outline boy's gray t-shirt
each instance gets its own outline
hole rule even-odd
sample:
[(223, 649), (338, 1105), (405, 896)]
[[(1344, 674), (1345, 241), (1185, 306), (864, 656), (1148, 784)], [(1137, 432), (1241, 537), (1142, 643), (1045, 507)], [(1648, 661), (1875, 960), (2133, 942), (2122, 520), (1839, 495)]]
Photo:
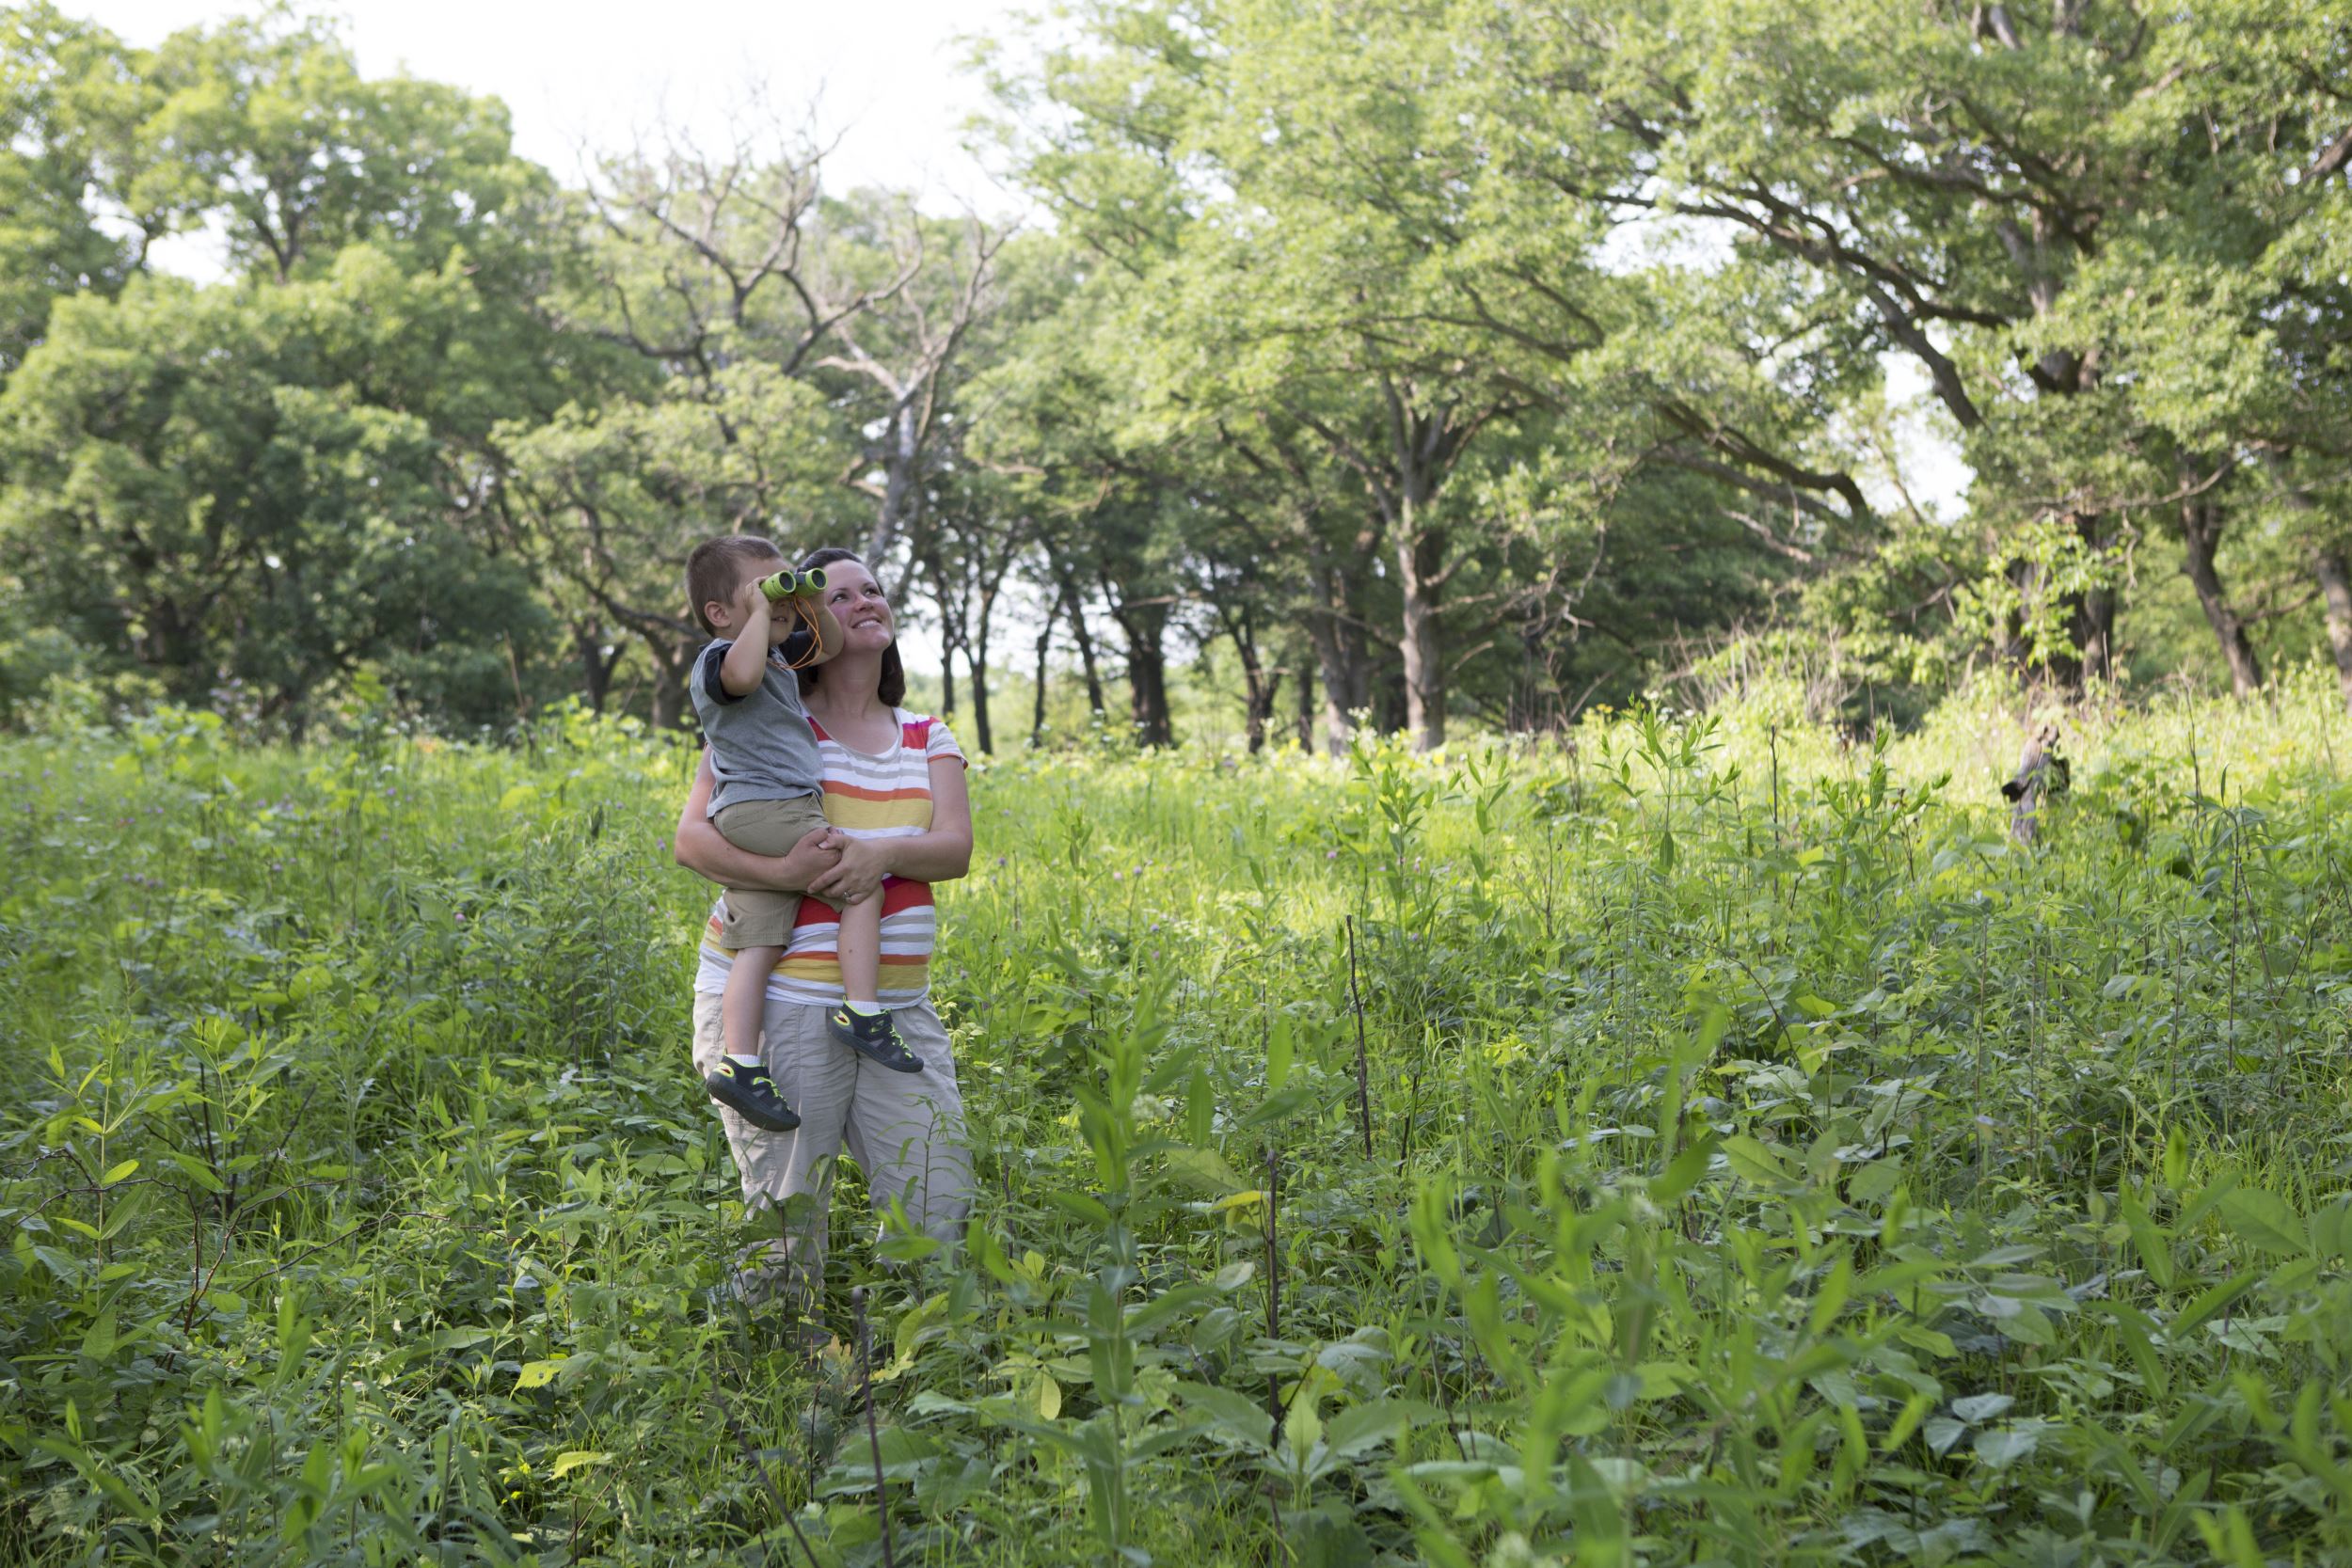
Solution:
[(697, 657), (689, 683), (697, 717), (708, 745), (715, 784), (708, 807), (708, 816), (742, 801), (787, 799), (821, 792), (822, 758), (794, 673), (778, 660), (781, 650), (771, 650), (759, 688), (739, 698), (731, 696), (723, 687), (720, 672), (732, 640), (720, 640), (709, 643)]

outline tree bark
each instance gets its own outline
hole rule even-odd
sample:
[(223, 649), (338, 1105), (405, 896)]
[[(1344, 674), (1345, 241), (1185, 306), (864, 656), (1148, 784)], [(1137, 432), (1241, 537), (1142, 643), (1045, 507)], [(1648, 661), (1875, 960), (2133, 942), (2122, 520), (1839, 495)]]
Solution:
[(615, 644), (609, 656), (604, 652), (600, 627), (593, 622), (575, 623), (572, 629), (576, 653), (580, 662), (583, 687), (592, 711), (603, 714), (610, 694), (612, 673), (625, 651), (625, 642)]
[(1304, 656), (1306, 650), (1299, 650), (1299, 656), (1293, 661), (1295, 672), (1295, 732), (1297, 742), (1302, 752), (1311, 752), (1313, 746), (1313, 731), (1315, 716), (1314, 689), (1315, 684), (1312, 665)]
[(2244, 700), (2256, 694), (2264, 682), (2260, 663), (2243, 622), (2229, 600), (2217, 572), (2215, 555), (2224, 525), (2223, 513), (2208, 496), (2185, 499), (2181, 505), (2181, 530), (2185, 546), (2185, 567), (2209, 626), (2215, 635), (2231, 675), (2234, 696)]
[(981, 755), (993, 754), (993, 729), (989, 708), (988, 668), (988, 649), (993, 607), (996, 600), (999, 583), (993, 582), (981, 593), (979, 610), (974, 635), (966, 646), (966, 658), (972, 685), (976, 736)]
[(644, 639), (658, 672), (651, 694), (651, 721), (657, 733), (680, 728), (691, 714), (686, 689), (693, 659), (703, 644), (692, 639), (663, 640), (650, 635)]
[(1102, 716), (1107, 712), (1095, 645), (1075, 580), (1066, 568), (1058, 568), (1057, 574), (1071, 619), (1074, 642), (1078, 651), (1091, 715)]
[(1244, 680), (1245, 718), (1248, 751), (1252, 754), (1263, 752), (1281, 680), (1280, 671), (1267, 672), (1257, 642), (1254, 609), (1247, 601), (1234, 605), (1219, 594), (1216, 605), (1217, 615), (1234, 647)]
[[(1354, 713), (1370, 705), (1371, 675), (1354, 584), (1349, 576), (1336, 568), (1320, 543), (1309, 544), (1309, 577), (1313, 604), (1306, 628), (1316, 657), (1324, 692), (1324, 722), (1327, 752), (1334, 757), (1345, 754), (1354, 731)], [(1309, 682), (1301, 682), (1301, 702), (1305, 702)], [(1366, 537), (1366, 551), (1375, 533)]]
[(2348, 571), (2345, 557), (2340, 549), (2322, 547), (2312, 551), (2312, 565), (2323, 592), (2327, 633), (2339, 673), (2340, 686), (2348, 711), (2352, 711), (2352, 571)]
[(1046, 721), (1048, 669), (1050, 646), (1060, 602), (1057, 598), (1048, 608), (1044, 623), (1036, 641), (1033, 691), (1032, 724), (1029, 743), (1032, 748), (1041, 747)]
[(1260, 661), (1254, 643), (1240, 646), (1245, 685), (1247, 750), (1252, 754), (1263, 752), (1266, 742), (1268, 728), (1279, 692), (1281, 677), (1279, 671), (1268, 673)]
[(900, 394), (886, 425), (887, 441), (880, 451), (885, 476), (874, 521), (862, 558), (872, 564), (871, 570), (881, 572), (895, 543), (915, 532), (924, 498), (921, 474), (928, 426), (925, 411), (909, 392), (894, 388)]
[(990, 712), (985, 653), (967, 647), (966, 657), (972, 689), (974, 724), (978, 752), (983, 756), (993, 754), (993, 732)]
[(1131, 719), (1139, 744), (1152, 747), (1172, 745), (1172, 724), (1168, 702), (1163, 635), (1168, 610), (1165, 603), (1115, 607), (1113, 613), (1127, 639), (1127, 676), (1130, 689)]
[(2076, 602), (2071, 625), (2080, 685), (2094, 681), (2113, 681), (2114, 674), (2115, 626), (2119, 605), (2118, 596), (2112, 589), (2102, 588), (2090, 591)]
[(1403, 508), (1395, 558), (1403, 601), (1400, 646), (1405, 682), (1405, 718), (1417, 752), (1429, 752), (1445, 744), (1446, 699), (1439, 607), (1446, 543), (1443, 531), (1419, 526), (1426, 499), (1407, 492)]

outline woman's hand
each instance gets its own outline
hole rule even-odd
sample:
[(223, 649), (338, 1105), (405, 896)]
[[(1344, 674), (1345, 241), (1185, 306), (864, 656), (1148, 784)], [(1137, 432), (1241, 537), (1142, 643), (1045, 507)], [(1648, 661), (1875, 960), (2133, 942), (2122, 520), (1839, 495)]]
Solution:
[(851, 842), (830, 827), (813, 830), (803, 837), (787, 855), (771, 863), (761, 857), (763, 863), (772, 865), (776, 880), (787, 888), (810, 888), (815, 882), (831, 874), (841, 859), (840, 847)]
[(809, 888), (813, 880), (833, 868), (837, 858), (834, 845), (849, 842), (831, 828), (811, 831), (785, 857), (757, 856), (728, 842), (705, 814), (715, 783), (706, 752), (680, 818), (674, 842), (674, 858), (681, 865), (722, 886), (790, 892)]
[(838, 907), (860, 903), (879, 893), (883, 879), (894, 871), (888, 851), (891, 841), (852, 839), (835, 834), (830, 842), (836, 846), (837, 863), (806, 884), (810, 893)]

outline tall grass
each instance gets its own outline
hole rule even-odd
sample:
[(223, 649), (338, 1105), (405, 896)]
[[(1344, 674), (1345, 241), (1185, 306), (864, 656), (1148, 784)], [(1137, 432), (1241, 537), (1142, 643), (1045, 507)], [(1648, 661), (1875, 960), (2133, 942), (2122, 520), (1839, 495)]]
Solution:
[(553, 721), (514, 751), (436, 745), (367, 717), (331, 746), (254, 750), (199, 715), (0, 751), (0, 1558), (38, 1562), (599, 1561), (881, 1561), (877, 1449), (897, 1562), (2319, 1561), (2352, 1557), (2344, 985), (2352, 964), (2344, 721), (2316, 682), (2257, 707), (2175, 701), (2071, 721), (2074, 787), (2021, 850), (1995, 793), (2021, 733), (2014, 695), (1985, 689), (1903, 738), (1857, 744), (1806, 724), (1769, 689), (1715, 715), (1604, 715), (1562, 746), (1474, 746), (1432, 762), (1368, 742), (1346, 761), (1078, 750), (976, 769), (977, 874), (946, 890), (937, 982), (974, 1118), (981, 1198), (956, 1254), (863, 1218), (853, 1176), (835, 1209), (830, 1323), (853, 1346), (849, 1291), (867, 1290), (879, 1445), (868, 1445), (857, 1356), (801, 1357), (710, 1296), (755, 1232), (686, 1055), (692, 937), (708, 891), (670, 865), (665, 843), (690, 758), (623, 726)]

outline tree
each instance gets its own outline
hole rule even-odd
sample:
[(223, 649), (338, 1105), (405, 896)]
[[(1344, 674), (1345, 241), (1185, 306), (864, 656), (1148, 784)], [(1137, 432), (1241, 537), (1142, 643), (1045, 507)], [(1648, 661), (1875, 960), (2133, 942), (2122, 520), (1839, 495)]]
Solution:
[(0, 394), (0, 546), (31, 604), (89, 651), (134, 660), (182, 700), (201, 703), (225, 683), (244, 682), (259, 691), (262, 712), (300, 730), (311, 698), (370, 663), (464, 721), (490, 721), (502, 708), (504, 660), (485, 654), (531, 638), (542, 620), (524, 573), (485, 554), (449, 507), (445, 453), (425, 418), (370, 401), (360, 391), (373, 366), (446, 350), (471, 315), (467, 280), (439, 273), (412, 277), (368, 246), (349, 246), (326, 275), (285, 287), (199, 290), (168, 279), (138, 279), (116, 301), (90, 294), (57, 304), (47, 335)]
[(167, 225), (154, 212), (109, 214), (125, 232), (108, 235), (87, 202), (88, 192), (111, 182), (129, 137), (119, 105), (131, 65), (119, 44), (102, 29), (68, 19), (46, 4), (0, 9), (0, 116), (15, 130), (10, 147), (0, 150), (0, 381), (41, 338), (53, 300), (77, 293), (113, 293), (143, 262), (147, 245)]
[(565, 260), (551, 304), (567, 331), (605, 348), (601, 378), (545, 422), (524, 418), (501, 426), (498, 440), (514, 472), (508, 502), (564, 613), (593, 687), (612, 679), (607, 647), (633, 640), (654, 666), (653, 720), (662, 728), (683, 721), (686, 666), (704, 638), (685, 606), (683, 564), (697, 542), (722, 532), (763, 532), (787, 546), (837, 542), (850, 524), (837, 483), (852, 444), (840, 414), (813, 381), (817, 360), (845, 323), (909, 286), (920, 259), (875, 257), (831, 237), (818, 187), (824, 148), (809, 136), (767, 121), (713, 153), (680, 140), (607, 159), (573, 208), (580, 242)]

